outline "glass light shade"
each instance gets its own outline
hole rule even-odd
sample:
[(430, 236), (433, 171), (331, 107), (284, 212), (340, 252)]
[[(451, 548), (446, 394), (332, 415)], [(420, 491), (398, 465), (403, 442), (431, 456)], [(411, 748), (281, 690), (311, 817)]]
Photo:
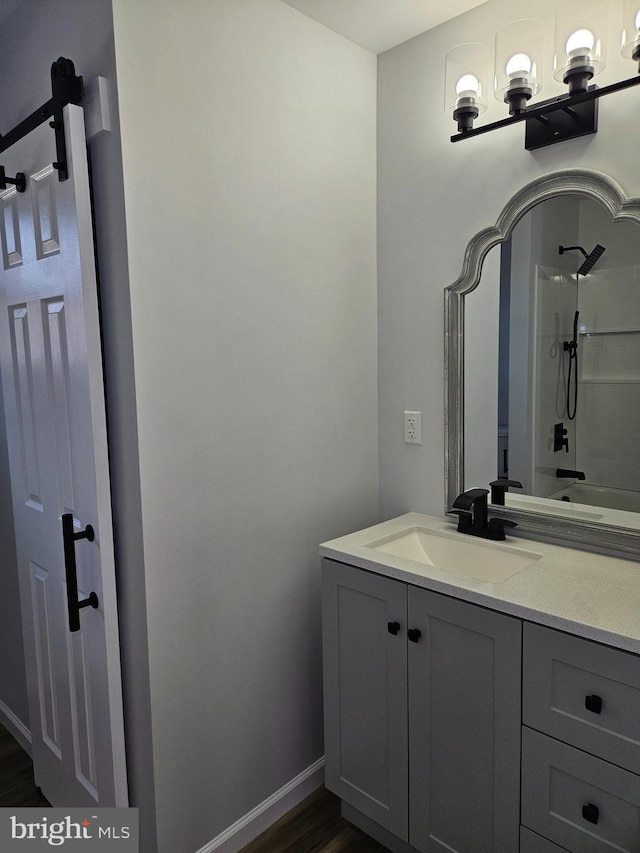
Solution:
[(495, 40), (494, 92), (497, 99), (509, 103), (511, 114), (520, 112), (524, 109), (528, 100), (540, 91), (542, 85), (540, 70), (542, 66), (543, 32), (541, 23), (535, 20), (521, 20), (512, 22), (498, 31)]
[(487, 107), (488, 82), (490, 78), (490, 52), (487, 45), (476, 43), (458, 45), (447, 53), (445, 63), (445, 112), (459, 121), (459, 115), (466, 112), (472, 121), (477, 115), (484, 113)]
[(621, 51), (623, 56), (640, 61), (640, 0), (625, 0), (623, 12), (622, 49)]
[(553, 70), (555, 79), (568, 83), (570, 92), (586, 91), (590, 80), (604, 69), (606, 60), (605, 51), (608, 18), (607, 3), (602, 0), (565, 0), (556, 10)]

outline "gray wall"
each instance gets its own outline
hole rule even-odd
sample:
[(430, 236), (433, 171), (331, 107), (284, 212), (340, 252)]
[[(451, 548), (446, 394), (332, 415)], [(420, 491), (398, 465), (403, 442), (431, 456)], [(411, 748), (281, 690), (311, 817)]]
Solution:
[(164, 853), (198, 849), (316, 762), (323, 755), (318, 542), (377, 521), (375, 57), (277, 0), (114, 0), (114, 20), (121, 121), (139, 442), (159, 849)]
[[(376, 314), (375, 283), (375, 57), (275, 0), (207, 3), (117, 3), (119, 83), (124, 86), (126, 222), (118, 129), (91, 143), (101, 288), (131, 802), (140, 807), (143, 850), (156, 849), (155, 801), (161, 850), (198, 849), (322, 756), (318, 542), (377, 521)], [(49, 97), (49, 67), (59, 55), (70, 56), (88, 81), (98, 74), (116, 80), (109, 0), (27, 0), (4, 22), (0, 77), (4, 121), (10, 126)], [(152, 669), (152, 707), (149, 703), (148, 660)], [(129, 296), (128, 255), (134, 272)], [(142, 447), (142, 499), (138, 446)]]
[[(491, 0), (483, 5), (380, 56), (378, 83), (378, 203), (380, 470), (381, 517), (391, 517), (409, 510), (443, 514), (443, 288), (459, 277), (467, 243), (481, 229), (494, 224), (505, 204), (521, 187), (538, 176), (559, 169), (580, 167), (598, 170), (615, 178), (630, 196), (640, 196), (640, 173), (637, 168), (635, 144), (640, 122), (635, 91), (616, 93), (600, 101), (600, 129), (596, 135), (529, 153), (524, 148), (524, 127), (519, 124), (453, 145), (449, 140), (456, 126), (443, 109), (445, 54), (456, 44), (481, 41), (492, 45), (497, 29), (515, 19), (532, 17), (528, 3)], [(607, 67), (597, 81), (601, 86), (635, 75), (635, 65), (619, 56), (616, 34), (609, 36)], [(402, 444), (402, 410), (423, 410), (423, 447)], [(552, 45), (555, 2), (540, 0), (533, 15), (546, 22), (547, 44)], [(489, 108), (478, 124), (506, 117), (505, 105), (491, 96)], [(548, 74), (541, 97), (546, 99), (564, 91)], [(612, 5), (612, 25), (617, 9)]]

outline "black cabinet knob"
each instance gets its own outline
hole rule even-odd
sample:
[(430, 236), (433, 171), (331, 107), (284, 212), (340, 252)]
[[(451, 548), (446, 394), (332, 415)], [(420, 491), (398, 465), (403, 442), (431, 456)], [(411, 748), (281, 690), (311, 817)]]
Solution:
[(411, 628), (407, 632), (408, 639), (412, 642), (417, 643), (421, 636), (421, 631), (416, 628)]
[(582, 809), (582, 817), (587, 821), (594, 824), (598, 823), (599, 814), (599, 810), (597, 806), (591, 803), (583, 806)]
[(400, 623), (396, 621), (389, 621), (388, 624), (388, 631), (390, 634), (397, 635), (400, 629)]
[(592, 695), (587, 695), (585, 698), (585, 708), (591, 712), (596, 714), (600, 714), (602, 709), (602, 698), (594, 694)]

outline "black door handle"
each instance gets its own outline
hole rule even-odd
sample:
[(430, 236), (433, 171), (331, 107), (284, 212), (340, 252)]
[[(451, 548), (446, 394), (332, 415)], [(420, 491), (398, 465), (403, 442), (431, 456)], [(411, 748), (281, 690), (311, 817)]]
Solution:
[(7, 189), (7, 183), (15, 186), (17, 192), (24, 193), (26, 188), (26, 175), (22, 172), (17, 172), (16, 177), (14, 178), (7, 177), (5, 171), (5, 167), (0, 165), (0, 189)]
[(598, 695), (592, 694), (594, 695), (587, 695), (585, 698), (585, 706), (587, 710), (596, 714), (600, 714), (602, 709), (602, 699)]
[(73, 516), (70, 512), (61, 515), (63, 538), (69, 626), (70, 633), (80, 630), (80, 609), (89, 606), (97, 610), (99, 604), (98, 595), (92, 591), (88, 597), (80, 601), (78, 597), (76, 558), (75, 553), (75, 541), (82, 539), (93, 541), (95, 537), (94, 530), (90, 524), (85, 527), (84, 531), (74, 532)]
[(407, 636), (410, 641), (416, 643), (418, 642), (421, 636), (421, 631), (416, 628), (412, 628), (407, 631)]
[(398, 635), (400, 628), (400, 623), (396, 621), (389, 621), (388, 624), (388, 632), (394, 635)]
[(598, 823), (599, 814), (599, 810), (597, 806), (591, 803), (583, 806), (582, 809), (582, 817), (587, 821), (594, 824)]

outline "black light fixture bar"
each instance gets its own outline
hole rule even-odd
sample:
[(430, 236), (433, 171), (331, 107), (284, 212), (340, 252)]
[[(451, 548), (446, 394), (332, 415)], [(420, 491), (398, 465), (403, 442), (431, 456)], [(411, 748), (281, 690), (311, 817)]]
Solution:
[(59, 181), (68, 179), (67, 161), (63, 119), (63, 108), (70, 103), (80, 104), (83, 94), (83, 78), (75, 74), (74, 62), (61, 56), (51, 67), (52, 97), (44, 104), (4, 135), (0, 135), (0, 153), (5, 151), (47, 120), (52, 118), (50, 125), (55, 132), (56, 148), (56, 161), (53, 165), (58, 172)]
[(596, 102), (600, 97), (640, 84), (640, 75), (600, 88), (592, 85), (587, 91), (571, 95), (565, 94), (528, 108), (521, 113), (480, 127), (470, 129), (451, 136), (451, 142), (456, 142), (523, 121), (527, 121), (527, 131), (524, 148), (531, 150), (568, 139), (595, 132), (597, 128), (597, 115)]

